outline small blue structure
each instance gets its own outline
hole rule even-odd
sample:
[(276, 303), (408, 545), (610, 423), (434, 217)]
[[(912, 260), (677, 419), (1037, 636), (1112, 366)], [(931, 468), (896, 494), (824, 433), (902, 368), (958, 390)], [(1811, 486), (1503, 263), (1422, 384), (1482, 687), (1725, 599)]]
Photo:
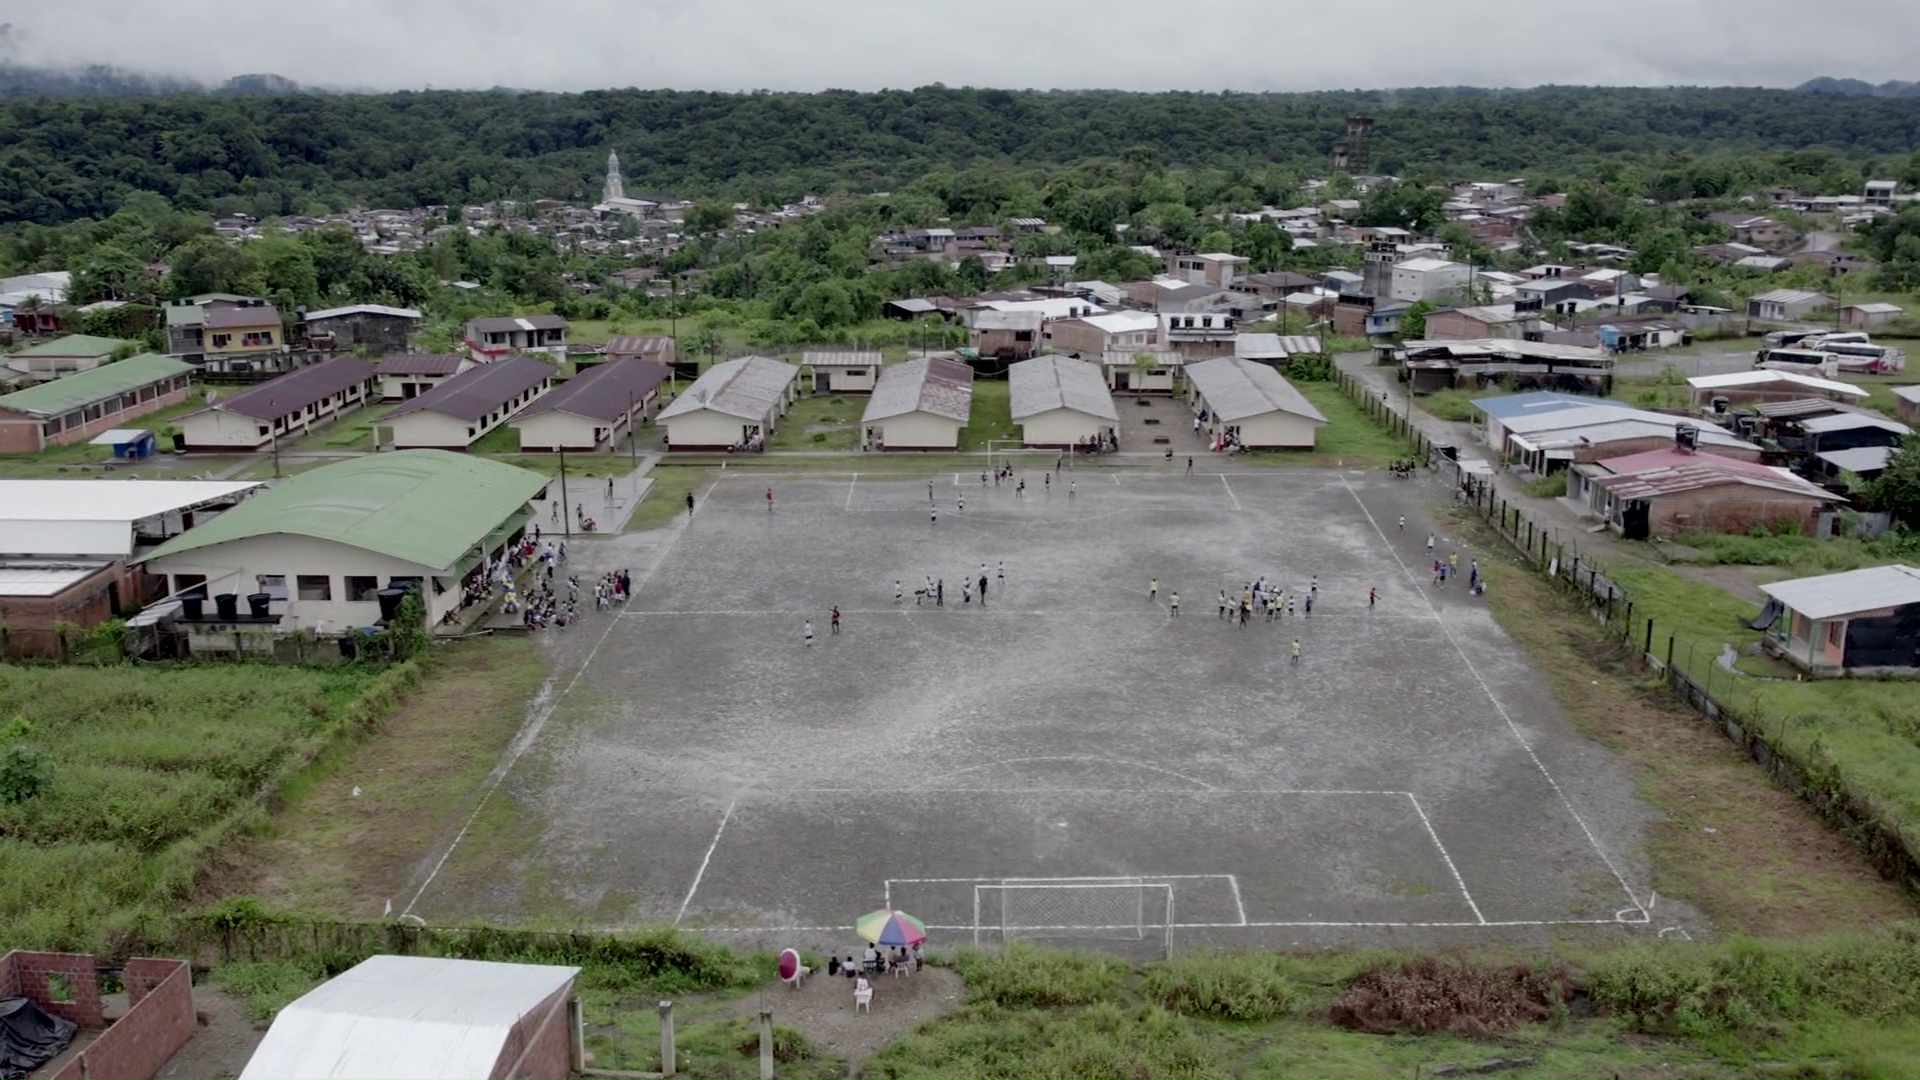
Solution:
[(110, 429), (89, 440), (90, 444), (110, 446), (115, 460), (136, 461), (150, 457), (155, 451), (156, 439), (154, 433), (145, 429)]

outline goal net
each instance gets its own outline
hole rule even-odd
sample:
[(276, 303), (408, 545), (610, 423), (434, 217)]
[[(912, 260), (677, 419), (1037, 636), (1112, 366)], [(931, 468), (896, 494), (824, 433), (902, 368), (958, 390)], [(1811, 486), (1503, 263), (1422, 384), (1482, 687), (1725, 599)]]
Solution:
[(1173, 920), (1173, 885), (1136, 878), (1049, 878), (1045, 879), (1010, 879), (975, 885), (974, 935), (976, 944), (1030, 940), (1063, 940), (1145, 942), (1167, 952)]

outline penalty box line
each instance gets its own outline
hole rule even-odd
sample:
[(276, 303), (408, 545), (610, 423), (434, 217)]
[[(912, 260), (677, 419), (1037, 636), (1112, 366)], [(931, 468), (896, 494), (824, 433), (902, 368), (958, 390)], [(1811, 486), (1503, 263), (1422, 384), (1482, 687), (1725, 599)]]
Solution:
[[(1229, 874), (1144, 874), (1119, 876), (1083, 876), (1064, 878), (991, 878), (978, 877), (886, 879), (884, 884), (885, 907), (892, 908), (893, 885), (940, 884), (961, 884), (999, 886), (1012, 882), (1022, 885), (1063, 887), (1117, 885), (1170, 886), (1179, 881), (1224, 881), (1235, 905), (1238, 923), (1171, 923), (1174, 929), (1244, 926), (1249, 925), (1237, 875)], [(1030, 929), (1053, 930), (1081, 930), (1114, 929), (1109, 927), (1070, 926), (1044, 926)], [(1169, 924), (1142, 924), (1148, 927), (1166, 929)], [(942, 926), (943, 931), (956, 928)]]

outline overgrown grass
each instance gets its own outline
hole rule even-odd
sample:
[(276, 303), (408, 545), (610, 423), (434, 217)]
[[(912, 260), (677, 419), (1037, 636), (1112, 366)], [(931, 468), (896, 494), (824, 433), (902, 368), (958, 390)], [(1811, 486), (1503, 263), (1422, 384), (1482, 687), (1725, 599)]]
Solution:
[(989, 1001), (1005, 1007), (1052, 1007), (1087, 1004), (1112, 996), (1125, 982), (1129, 970), (1121, 960), (1101, 953), (1044, 952), (1021, 942), (1001, 951), (962, 950), (952, 964), (968, 983), (970, 1000)]
[(1296, 387), (1329, 420), (1316, 434), (1315, 455), (1319, 457), (1338, 457), (1350, 463), (1362, 462), (1374, 465), (1383, 465), (1392, 459), (1413, 456), (1412, 446), (1403, 439), (1387, 434), (1334, 382), (1299, 382)]
[(1777, 567), (1783, 571), (1782, 577), (1812, 576), (1892, 563), (1920, 561), (1920, 533), (1898, 527), (1869, 541), (1855, 538), (1818, 538), (1797, 533), (1781, 533), (1762, 530), (1737, 534), (1691, 533), (1677, 537), (1677, 543), (1690, 550), (1680, 560), (1691, 563)]
[(867, 400), (864, 396), (835, 394), (802, 397), (789, 408), (769, 442), (769, 448), (775, 450), (849, 450), (857, 448), (861, 441), (861, 420)]
[(1004, 379), (976, 379), (973, 383), (973, 397), (968, 425), (962, 430), (959, 449), (963, 451), (985, 451), (992, 440), (995, 450), (1017, 448), (1021, 434), (1010, 414), (1010, 386)]
[(1290, 965), (1278, 954), (1252, 950), (1241, 952), (1205, 951), (1181, 954), (1149, 968), (1141, 990), (1165, 1009), (1186, 1015), (1238, 1021), (1265, 1021), (1281, 1018), (1300, 1006), (1305, 995), (1289, 976)]
[(275, 665), (79, 668), (0, 666), (0, 703), (34, 727), (28, 741), (53, 759), (52, 783), (33, 799), (0, 806), (0, 941), (61, 948), (92, 948), (105, 937), (134, 933), (153, 911), (150, 904), (185, 895), (204, 860), (205, 834), (336, 734), (356, 700), (373, 686), (380, 673), (365, 668), (307, 669)]

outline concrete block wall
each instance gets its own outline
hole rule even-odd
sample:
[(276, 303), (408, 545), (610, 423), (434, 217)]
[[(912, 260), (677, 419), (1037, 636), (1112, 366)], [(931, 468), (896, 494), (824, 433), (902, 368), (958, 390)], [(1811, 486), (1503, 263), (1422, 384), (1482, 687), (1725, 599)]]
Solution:
[(82, 1077), (126, 1077), (151, 1078), (193, 1036), (196, 1024), (190, 969), (185, 961), (145, 958), (127, 960), (123, 975), (131, 1008), (81, 1054)]
[(566, 1076), (571, 1074), (573, 1028), (568, 1007), (573, 988), (570, 984), (551, 995), (514, 1025), (505, 1041), (492, 1074), (493, 1080)]

